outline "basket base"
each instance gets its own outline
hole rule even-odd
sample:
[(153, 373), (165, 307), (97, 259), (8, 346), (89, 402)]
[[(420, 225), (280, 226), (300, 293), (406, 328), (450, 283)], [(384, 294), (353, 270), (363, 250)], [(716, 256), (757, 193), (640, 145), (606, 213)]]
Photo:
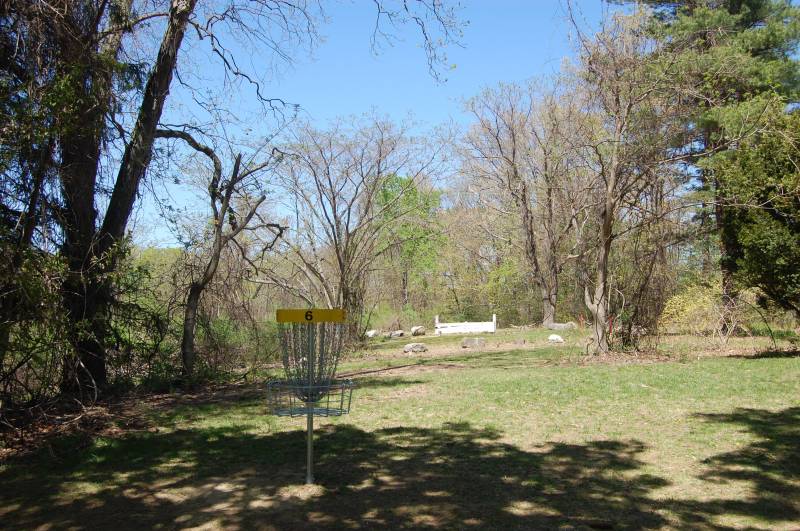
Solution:
[[(299, 385), (293, 382), (282, 380), (274, 380), (267, 383), (267, 407), (270, 414), (283, 417), (297, 417), (311, 415), (323, 417), (341, 416), (349, 413), (353, 390), (356, 386), (352, 380), (331, 381), (330, 385), (318, 386)], [(315, 401), (309, 402), (303, 399), (310, 396), (316, 397)]]
[(326, 417), (330, 417), (341, 416), (349, 413), (350, 410), (339, 408), (315, 407), (297, 406), (299, 407), (273, 408), (270, 411), (271, 414), (282, 417), (297, 417), (309, 415), (309, 412), (315, 416)]

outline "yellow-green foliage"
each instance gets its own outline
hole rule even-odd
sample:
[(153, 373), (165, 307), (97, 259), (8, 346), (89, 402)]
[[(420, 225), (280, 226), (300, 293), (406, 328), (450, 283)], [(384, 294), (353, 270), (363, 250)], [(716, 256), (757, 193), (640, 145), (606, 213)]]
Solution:
[(666, 332), (675, 333), (687, 333), (696, 335), (713, 333), (719, 328), (721, 292), (719, 287), (711, 287), (699, 285), (692, 285), (682, 292), (668, 299), (660, 318), (660, 328)]

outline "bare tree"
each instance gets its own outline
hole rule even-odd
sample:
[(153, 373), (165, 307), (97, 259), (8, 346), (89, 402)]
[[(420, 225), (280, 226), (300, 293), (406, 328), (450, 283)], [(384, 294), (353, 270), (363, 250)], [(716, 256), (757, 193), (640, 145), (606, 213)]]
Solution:
[[(272, 238), (262, 246), (262, 251), (272, 248), (285, 229), (279, 224), (266, 221), (259, 209), (266, 199), (266, 183), (262, 179), (265, 172), (273, 168), (281, 159), (281, 153), (274, 149), (264, 160), (256, 160), (262, 150), (258, 150), (245, 162), (241, 153), (235, 155), (228, 177), (223, 176), (223, 164), (216, 151), (210, 147), (197, 141), (194, 136), (185, 131), (160, 129), (156, 133), (157, 138), (182, 140), (192, 149), (206, 157), (213, 166), (207, 185), (208, 201), (211, 211), (210, 226), (202, 232), (209, 245), (202, 255), (203, 263), (196, 274), (192, 274), (186, 295), (181, 345), (181, 354), (184, 376), (193, 377), (196, 358), (195, 337), (199, 304), (204, 291), (215, 277), (223, 251), (232, 246), (241, 251), (243, 258), (247, 258), (244, 245), (237, 240), (242, 234), (266, 230), (272, 234)], [(207, 247), (198, 242), (197, 250)]]
[(560, 273), (567, 262), (574, 258), (575, 241), (572, 237), (574, 226), (584, 219), (587, 188), (580, 178), (581, 170), (571, 151), (571, 137), (582, 122), (578, 106), (568, 92), (560, 92), (557, 86), (539, 93), (532, 84), (524, 88), (514, 85), (502, 85), (493, 90), (487, 90), (466, 104), (476, 121), (465, 138), (465, 171), (476, 189), (482, 190), (482, 199), (491, 201), (494, 197), (495, 207), (503, 211), (509, 203), (514, 207), (510, 214), (516, 218), (523, 242), (522, 248), (532, 279), (540, 291), (543, 311), (542, 324), (553, 329), (565, 326), (555, 322)]
[(345, 308), (352, 326), (351, 335), (358, 335), (363, 314), (366, 281), (373, 269), (376, 259), (390, 249), (385, 237), (391, 225), (407, 214), (399, 205), (405, 190), (398, 190), (392, 201), (381, 201), (381, 192), (387, 180), (395, 176), (404, 176), (409, 189), (438, 170), (439, 152), (431, 149), (420, 140), (411, 139), (403, 128), (382, 120), (373, 119), (348, 127), (339, 122), (327, 131), (316, 130), (308, 125), (299, 126), (292, 134), (291, 142), (283, 149), (288, 153), (278, 171), (286, 197), (286, 207), (293, 216), (287, 236), (279, 246), (290, 267), (274, 268), (268, 281), (288, 289), (306, 303)]
[(573, 145), (593, 178), (594, 198), (589, 223), (580, 233), (585, 258), (579, 270), (583, 278), (585, 304), (593, 318), (593, 347), (596, 352), (608, 352), (610, 296), (609, 263), (614, 241), (649, 217), (641, 208), (648, 203), (642, 200), (659, 182), (669, 179), (683, 155), (669, 149), (684, 132), (686, 105), (676, 87), (681, 79), (672, 54), (649, 37), (644, 16), (639, 12), (630, 15), (615, 15), (604, 21), (602, 30), (592, 40), (579, 33), (581, 48), (580, 65), (576, 74), (586, 86), (581, 92), (586, 99), (583, 106), (588, 114), (585, 123), (590, 126), (584, 135), (575, 139)]

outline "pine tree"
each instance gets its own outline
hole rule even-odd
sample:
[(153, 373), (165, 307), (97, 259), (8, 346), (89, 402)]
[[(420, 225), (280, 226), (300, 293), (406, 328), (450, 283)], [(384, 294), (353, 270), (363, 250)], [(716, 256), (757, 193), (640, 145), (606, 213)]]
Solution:
[(693, 82), (685, 84), (696, 88), (692, 97), (697, 103), (692, 125), (695, 136), (688, 145), (679, 146), (696, 152), (697, 186), (707, 205), (699, 214), (701, 224), (713, 223), (719, 241), (720, 265), (723, 281), (723, 293), (726, 300), (732, 300), (736, 293), (734, 278), (743, 250), (737, 233), (736, 208), (726, 203), (725, 185), (720, 179), (718, 166), (724, 153), (735, 147), (739, 141), (763, 127), (765, 117), (786, 104), (796, 101), (800, 92), (800, 68), (792, 56), (800, 41), (800, 9), (787, 0), (691, 0), (679, 1), (648, 0), (641, 2), (653, 7), (653, 33), (662, 40), (684, 46), (679, 58), (686, 76)]

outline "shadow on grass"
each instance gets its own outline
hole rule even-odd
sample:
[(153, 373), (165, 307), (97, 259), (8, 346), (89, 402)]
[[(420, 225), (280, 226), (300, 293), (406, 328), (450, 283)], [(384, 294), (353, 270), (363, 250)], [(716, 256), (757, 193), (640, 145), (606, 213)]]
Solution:
[(423, 380), (417, 379), (411, 379), (400, 377), (359, 377), (354, 379), (357, 389), (380, 388), (403, 387), (427, 383)]
[[(225, 389), (194, 395), (176, 395), (148, 405), (147, 415), (156, 425), (173, 425), (177, 422), (200, 420), (228, 420), (231, 414), (259, 416), (264, 414), (267, 403), (265, 385), (259, 384), (240, 385), (230, 389)], [(400, 377), (378, 377), (368, 376), (353, 378), (358, 389), (381, 389), (397, 387), (409, 387), (426, 383), (424, 380)], [(355, 375), (344, 375), (348, 377)]]
[(754, 517), (768, 522), (800, 522), (800, 407), (794, 407), (775, 412), (757, 409), (738, 409), (731, 413), (721, 414), (699, 414), (695, 417), (708, 422), (729, 424), (745, 430), (756, 437), (755, 441), (737, 450), (719, 454), (705, 460), (706, 471), (701, 476), (702, 480), (721, 485), (743, 482), (750, 485), (750, 495), (743, 499), (716, 499), (693, 505), (689, 504), (684, 510), (685, 520), (692, 522), (708, 522), (710, 516), (725, 515)]
[(261, 435), (230, 427), (141, 434), (85, 444), (69, 439), (54, 447), (58, 460), (45, 455), (30, 460), (11, 462), (1, 473), (0, 518), (4, 528), (32, 528), (46, 523), (55, 528), (132, 528), (204, 526), (231, 528), (331, 528), (354, 527), (414, 528), (436, 526), (451, 528), (547, 529), (565, 526), (600, 529), (677, 527), (723, 529), (715, 520), (722, 515), (758, 518), (772, 524), (797, 520), (800, 407), (776, 413), (760, 410), (740, 410), (730, 415), (700, 415), (705, 420), (742, 426), (759, 438), (748, 447), (708, 459), (703, 477), (711, 489), (720, 482), (746, 481), (752, 484), (752, 497), (744, 500), (718, 499), (703, 501), (657, 499), (654, 490), (669, 485), (669, 480), (642, 472), (644, 444), (635, 440), (602, 440), (578, 444), (548, 443), (528, 452), (502, 441), (499, 431), (475, 428), (467, 423), (448, 423), (438, 429), (395, 427), (368, 432), (343, 424), (324, 426), (317, 435), (316, 487), (304, 487), (305, 432), (298, 431)]
[(795, 358), (800, 357), (800, 350), (796, 349), (789, 350), (768, 350), (747, 354), (740, 354), (729, 356), (733, 358), (750, 359), (772, 359)]
[(520, 528), (552, 527), (562, 523), (608, 528), (619, 524), (641, 528), (655, 528), (666, 524), (662, 517), (650, 510), (647, 492), (666, 484), (665, 480), (637, 473), (644, 445), (635, 441), (596, 441), (584, 445), (552, 444), (530, 453), (499, 441), (500, 433), (463, 424), (447, 424), (440, 429), (390, 428), (367, 432), (343, 424), (321, 430), (317, 439), (317, 487), (302, 487), (305, 444), (303, 431), (256, 436), (229, 427), (147, 434), (99, 442), (92, 447), (71, 451), (72, 442), (66, 442), (55, 451), (66, 455), (64, 462), (27, 467), (18, 462), (0, 475), (5, 488), (0, 512), (5, 525), (30, 528), (47, 523), (56, 528), (150, 527), (160, 524), (166, 527), (208, 525), (245, 528), (274, 527), (279, 528), (370, 526), (395, 528), (424, 526)]

